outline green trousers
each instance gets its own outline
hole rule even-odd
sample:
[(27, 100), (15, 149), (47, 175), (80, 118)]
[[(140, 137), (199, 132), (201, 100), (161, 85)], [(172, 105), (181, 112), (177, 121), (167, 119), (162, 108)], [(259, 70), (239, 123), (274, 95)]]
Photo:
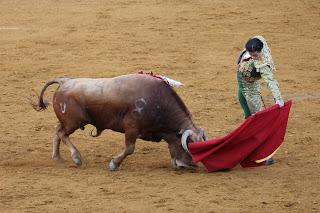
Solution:
[(251, 115), (251, 113), (248, 106), (247, 102), (242, 92), (241, 88), (239, 88), (238, 92), (238, 96), (240, 104), (244, 112), (244, 117), (247, 118)]
[(237, 73), (238, 89), (238, 96), (240, 104), (244, 112), (244, 117), (247, 118), (251, 115), (251, 113), (246, 100), (244, 96), (242, 90), (243, 86), (242, 82), (243, 80), (242, 73), (241, 75), (238, 71)]

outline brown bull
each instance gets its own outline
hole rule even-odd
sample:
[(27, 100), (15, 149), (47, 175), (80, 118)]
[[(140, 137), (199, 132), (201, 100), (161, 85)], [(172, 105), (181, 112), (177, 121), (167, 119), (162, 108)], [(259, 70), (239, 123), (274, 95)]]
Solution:
[(59, 84), (58, 88), (55, 92), (53, 99), (53, 107), (59, 122), (55, 130), (53, 142), (53, 153), (52, 157), (55, 161), (60, 159), (60, 154), (59, 149), (61, 140), (69, 147), (73, 161), (78, 165), (82, 164), (80, 153), (70, 140), (69, 135), (79, 128), (84, 129), (85, 125), (90, 124), (96, 127), (97, 132), (94, 137), (99, 136), (103, 130), (108, 129), (125, 134), (125, 148), (123, 152), (112, 159), (109, 164), (109, 170), (117, 170), (126, 156), (134, 152), (135, 144), (137, 137), (145, 140), (158, 142), (164, 139), (168, 144), (173, 166), (178, 168), (183, 167), (189, 168), (195, 166), (189, 154), (182, 148), (182, 141), (185, 145), (187, 140), (198, 141), (207, 139), (203, 130), (195, 125), (190, 112), (171, 86), (162, 80), (153, 76), (144, 74), (132, 74), (111, 78), (102, 78), (98, 79), (82, 78), (73, 79), (65, 78), (60, 78), (51, 80), (46, 83), (41, 92), (38, 103), (33, 106), (38, 111), (46, 109), (48, 102), (43, 100), (43, 95), (47, 87), (53, 84)]

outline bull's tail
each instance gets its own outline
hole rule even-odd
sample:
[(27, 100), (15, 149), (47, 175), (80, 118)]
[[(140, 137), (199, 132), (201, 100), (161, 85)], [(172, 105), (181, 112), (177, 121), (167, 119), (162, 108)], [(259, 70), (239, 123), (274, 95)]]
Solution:
[(48, 101), (43, 99), (43, 96), (45, 91), (49, 86), (53, 84), (57, 84), (61, 85), (62, 84), (68, 80), (70, 79), (68, 78), (56, 78), (58, 79), (53, 79), (48, 81), (44, 86), (41, 91), (40, 96), (38, 98), (38, 103), (35, 103), (31, 101), (30, 103), (35, 110), (37, 111), (41, 111), (46, 109), (49, 104)]

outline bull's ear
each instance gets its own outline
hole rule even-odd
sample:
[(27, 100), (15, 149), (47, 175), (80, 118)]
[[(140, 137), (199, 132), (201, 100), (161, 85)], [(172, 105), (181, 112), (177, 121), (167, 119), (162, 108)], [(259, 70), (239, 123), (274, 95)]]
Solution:
[(179, 138), (180, 138), (184, 132), (186, 130), (182, 129), (175, 135)]

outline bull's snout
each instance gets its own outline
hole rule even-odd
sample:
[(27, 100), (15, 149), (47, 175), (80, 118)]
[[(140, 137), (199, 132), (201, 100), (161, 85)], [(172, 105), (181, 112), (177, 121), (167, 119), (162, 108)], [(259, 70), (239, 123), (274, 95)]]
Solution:
[(193, 169), (198, 167), (196, 163), (195, 165), (195, 163), (191, 161), (187, 163), (183, 162), (182, 160), (176, 159), (172, 159), (171, 162), (172, 160), (172, 164), (174, 168), (179, 169)]
[(171, 162), (174, 168), (180, 169), (181, 168), (194, 168), (198, 166), (192, 161), (192, 158), (190, 154), (189, 154), (182, 148), (180, 140), (173, 143), (169, 144), (169, 149), (171, 157)]

